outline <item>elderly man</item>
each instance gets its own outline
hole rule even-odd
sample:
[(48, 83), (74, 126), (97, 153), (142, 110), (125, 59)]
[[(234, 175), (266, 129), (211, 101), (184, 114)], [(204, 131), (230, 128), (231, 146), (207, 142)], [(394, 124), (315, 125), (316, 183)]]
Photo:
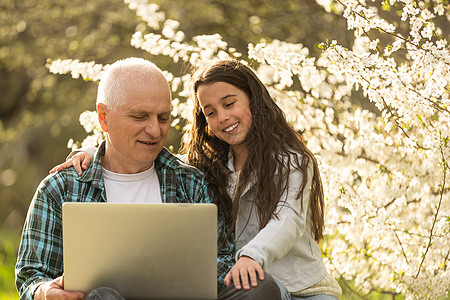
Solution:
[[(199, 170), (185, 164), (164, 148), (170, 127), (171, 105), (171, 96), (169, 86), (161, 71), (151, 62), (137, 58), (130, 58), (113, 63), (103, 75), (98, 88), (97, 105), (98, 122), (107, 137), (97, 151), (90, 166), (81, 176), (72, 167), (50, 175), (42, 181), (31, 203), (25, 223), (16, 268), (16, 285), (21, 299), (85, 299), (84, 293), (64, 290), (62, 247), (62, 222), (61, 207), (64, 202), (120, 202), (124, 199), (133, 199), (133, 202), (142, 203), (156, 202), (163, 203), (181, 203), (185, 202), (206, 203), (211, 202), (203, 175)], [(219, 212), (218, 237), (218, 287), (224, 296), (219, 295), (219, 299), (263, 299), (254, 292), (268, 294), (263, 285), (251, 291), (235, 290), (224, 286), (223, 279), (232, 264), (235, 246), (226, 237), (226, 227)], [(116, 291), (98, 289), (89, 295), (88, 299), (123, 299)], [(274, 285), (266, 285), (271, 289)]]

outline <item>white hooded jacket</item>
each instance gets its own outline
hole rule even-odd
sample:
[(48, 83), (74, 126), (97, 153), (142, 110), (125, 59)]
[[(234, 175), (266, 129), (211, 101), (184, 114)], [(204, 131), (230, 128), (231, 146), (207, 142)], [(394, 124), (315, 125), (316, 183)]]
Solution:
[[(236, 225), (237, 252), (236, 261), (243, 255), (250, 257), (260, 264), (263, 269), (286, 286), (290, 292), (300, 291), (313, 285), (322, 280), (327, 273), (322, 257), (321, 250), (312, 236), (309, 203), (312, 183), (313, 169), (311, 162), (307, 169), (309, 179), (303, 191), (303, 210), (301, 204), (301, 200), (297, 198), (303, 175), (301, 171), (296, 168), (292, 167), (289, 176), (289, 186), (282, 196), (277, 208), (278, 218), (273, 218), (263, 229), (259, 231), (259, 221), (257, 215), (256, 206), (252, 204), (255, 194), (254, 184), (250, 183), (244, 190), (239, 200), (239, 210)], [(233, 197), (239, 178), (239, 172), (235, 171), (233, 164), (233, 157), (230, 151), (228, 167), (232, 172), (229, 182), (228, 190), (229, 196)]]

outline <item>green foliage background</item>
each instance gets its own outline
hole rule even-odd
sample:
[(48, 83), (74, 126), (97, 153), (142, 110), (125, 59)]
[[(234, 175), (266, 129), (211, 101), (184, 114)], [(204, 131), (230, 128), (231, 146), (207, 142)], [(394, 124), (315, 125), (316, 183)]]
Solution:
[[(145, 29), (145, 23), (120, 0), (0, 0), (0, 299), (18, 299), (14, 286), (14, 264), (22, 226), (29, 203), (37, 186), (53, 166), (63, 161), (68, 152), (67, 141), (72, 138), (81, 142), (86, 134), (77, 119), (84, 110), (95, 110), (96, 84), (73, 79), (68, 75), (63, 76), (50, 74), (45, 66), (48, 59), (65, 59), (69, 58), (108, 64), (118, 59), (133, 56), (143, 57), (154, 61), (158, 66), (177, 74), (188, 72), (187, 65), (172, 63), (170, 58), (156, 57), (130, 46), (131, 35), (137, 30)], [(246, 53), (248, 43), (277, 39), (293, 43), (301, 43), (309, 48), (312, 56), (317, 56), (319, 43), (328, 39), (335, 39), (344, 45), (349, 45), (351, 38), (344, 20), (336, 15), (328, 14), (312, 0), (242, 0), (238, 1), (220, 0), (160, 0), (156, 2), (167, 17), (180, 21), (180, 29), (186, 33), (188, 39), (194, 35), (219, 33), (228, 44), (242, 53)], [(168, 145), (178, 148), (180, 133), (173, 129)], [(345, 299), (352, 299), (351, 295), (347, 293)], [(370, 299), (379, 299), (378, 295)]]

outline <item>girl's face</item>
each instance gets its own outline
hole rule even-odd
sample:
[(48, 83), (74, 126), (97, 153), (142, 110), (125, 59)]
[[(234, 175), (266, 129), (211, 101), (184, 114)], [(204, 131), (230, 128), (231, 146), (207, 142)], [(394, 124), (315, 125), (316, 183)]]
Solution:
[(249, 99), (246, 93), (233, 85), (223, 82), (216, 82), (211, 84), (204, 84), (199, 86), (197, 90), (197, 96), (209, 126), (216, 137), (229, 144), (233, 148), (245, 146), (244, 142), (251, 127), (252, 123), (252, 115), (250, 110)]

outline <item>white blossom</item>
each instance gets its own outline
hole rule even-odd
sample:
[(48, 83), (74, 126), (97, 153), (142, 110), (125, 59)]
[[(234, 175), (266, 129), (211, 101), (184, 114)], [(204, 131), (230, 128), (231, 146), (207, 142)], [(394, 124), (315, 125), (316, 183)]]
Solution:
[(165, 14), (159, 11), (159, 7), (157, 4), (151, 3), (147, 0), (124, 0), (124, 3), (128, 4), (128, 5), (131, 10), (135, 10), (137, 15), (141, 17), (146, 22), (149, 27), (156, 30), (160, 28), (160, 23), (165, 20)]
[(57, 59), (57, 60), (49, 62), (46, 66), (51, 73), (58, 74), (65, 74), (70, 73), (74, 79), (78, 79), (81, 76), (83, 79), (95, 81), (99, 81), (102, 73), (109, 65), (104, 66), (100, 64), (95, 64), (95, 62), (81, 62), (77, 59), (73, 60), (69, 59), (65, 60)]

